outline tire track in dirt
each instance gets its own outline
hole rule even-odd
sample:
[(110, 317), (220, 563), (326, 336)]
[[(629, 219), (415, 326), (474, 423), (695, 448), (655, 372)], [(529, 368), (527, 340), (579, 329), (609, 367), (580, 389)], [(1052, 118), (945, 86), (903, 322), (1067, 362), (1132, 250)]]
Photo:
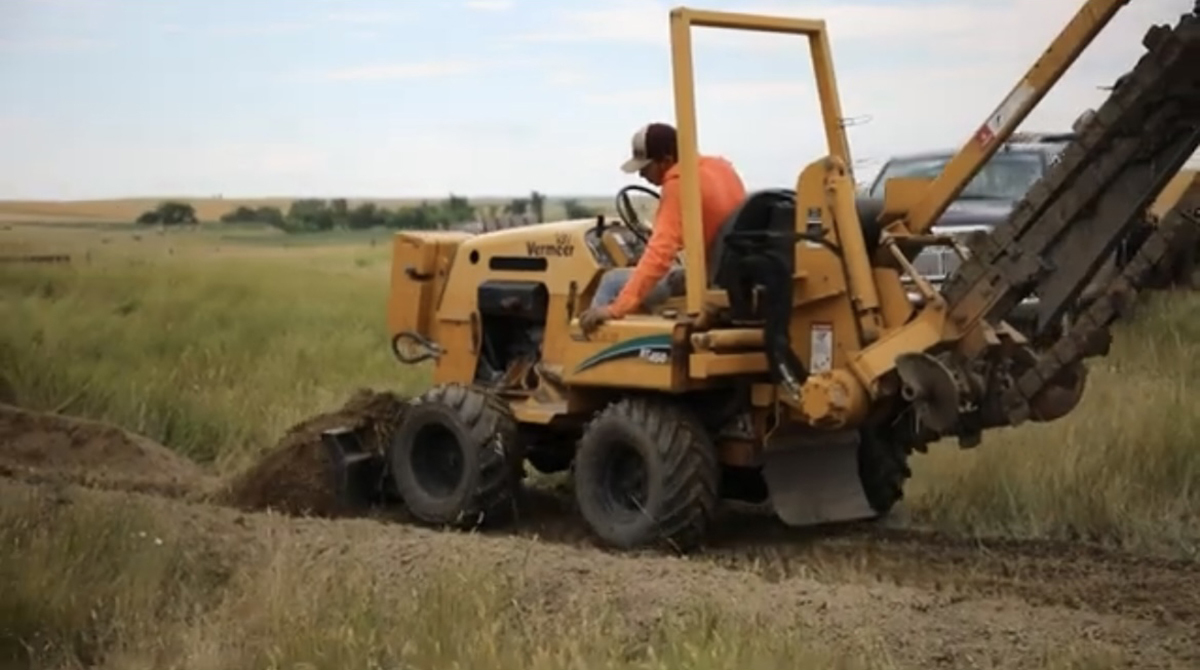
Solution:
[[(960, 537), (907, 528), (891, 528), (877, 524), (849, 524), (819, 528), (793, 529), (762, 513), (726, 510), (707, 547), (692, 558), (720, 567), (750, 572), (774, 583), (797, 577), (836, 582), (886, 582), (936, 591), (965, 592), (984, 597), (1015, 597), (1037, 605), (1058, 606), (1124, 616), (1161, 624), (1193, 627), (1200, 633), (1200, 563), (1132, 554), (1084, 544), (1030, 539)], [(591, 538), (566, 491), (533, 490), (526, 494), (525, 513), (516, 526), (491, 532), (537, 538), (541, 541), (606, 550)]]
[(784, 579), (792, 575), (814, 574), (832, 579), (845, 579), (864, 574), (903, 585), (928, 589), (965, 591), (981, 596), (1014, 596), (1031, 603), (1120, 615), (1163, 624), (1178, 624), (1200, 629), (1200, 566), (1192, 562), (1127, 554), (1084, 545), (1038, 540), (960, 538), (916, 530), (870, 528), (780, 542), (751, 538), (736, 547), (717, 548), (711, 559), (717, 565), (752, 570), (768, 579)]

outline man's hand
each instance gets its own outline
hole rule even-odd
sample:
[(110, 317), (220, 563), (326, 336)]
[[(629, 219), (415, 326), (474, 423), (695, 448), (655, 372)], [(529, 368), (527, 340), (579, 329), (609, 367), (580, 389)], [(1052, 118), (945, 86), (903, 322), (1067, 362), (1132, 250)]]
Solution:
[(581, 313), (579, 317), (580, 326), (584, 335), (588, 336), (606, 321), (612, 318), (610, 313), (607, 307), (597, 307), (595, 308), (590, 308)]

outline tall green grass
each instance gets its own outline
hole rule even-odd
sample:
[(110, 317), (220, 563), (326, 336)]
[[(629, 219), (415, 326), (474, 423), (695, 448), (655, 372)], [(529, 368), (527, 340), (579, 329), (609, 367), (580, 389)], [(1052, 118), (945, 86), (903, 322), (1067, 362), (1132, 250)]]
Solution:
[(1054, 423), (1025, 425), (987, 433), (980, 447), (960, 451), (953, 441), (935, 446), (928, 455), (913, 457), (914, 476), (908, 497), (915, 519), (952, 532), (1086, 540), (1159, 553), (1195, 557), (1200, 550), (1200, 295), (1149, 293), (1132, 320), (1118, 325), (1109, 356), (1091, 360), (1088, 387), (1077, 410)]
[(261, 450), (270, 447), (287, 427), (311, 414), (337, 407), (358, 387), (402, 388), (420, 381), (421, 371), (398, 364), (388, 352), (386, 324), (387, 275), (356, 273), (348, 259), (344, 268), (253, 259), (208, 259), (176, 264), (112, 259), (73, 267), (0, 267), (0, 364), (22, 405), (40, 409), (58, 409), (106, 420), (147, 435), (200, 462), (215, 464), (221, 471), (243, 466)]

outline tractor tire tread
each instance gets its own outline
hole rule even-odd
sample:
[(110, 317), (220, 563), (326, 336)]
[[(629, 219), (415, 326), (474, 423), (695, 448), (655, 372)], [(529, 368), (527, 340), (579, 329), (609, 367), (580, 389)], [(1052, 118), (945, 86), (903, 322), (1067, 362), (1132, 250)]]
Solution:
[(639, 545), (663, 543), (680, 552), (690, 551), (702, 543), (715, 515), (719, 498), (720, 467), (715, 448), (699, 419), (684, 407), (663, 399), (639, 396), (621, 399), (609, 405), (595, 416), (584, 431), (580, 447), (585, 449), (597, 429), (603, 430), (607, 423), (630, 427), (643, 434), (645, 441), (653, 446), (662, 465), (662, 498), (653, 525), (623, 541), (608, 539), (612, 543), (627, 548)]
[(417, 404), (438, 403), (452, 410), (469, 436), (469, 443), (464, 447), (477, 450), (479, 455), (477, 484), (464, 501), (459, 512), (454, 519), (422, 519), (429, 522), (442, 523), (461, 529), (469, 529), (512, 517), (519, 496), (523, 455), (516, 422), (508, 406), (502, 399), (485, 389), (458, 383), (448, 383), (432, 387), (417, 398)]

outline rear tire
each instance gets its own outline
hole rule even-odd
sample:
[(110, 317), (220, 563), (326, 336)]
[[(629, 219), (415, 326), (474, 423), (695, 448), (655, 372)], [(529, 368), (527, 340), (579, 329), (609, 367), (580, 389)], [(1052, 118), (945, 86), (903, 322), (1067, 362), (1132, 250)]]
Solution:
[(523, 455), (515, 421), (505, 402), (485, 390), (458, 384), (449, 384), (433, 388), (419, 397), (409, 409), (389, 445), (389, 469), (395, 485), (407, 508), (416, 518), (428, 524), (467, 529), (509, 519), (514, 513), (521, 482)]
[(601, 411), (584, 431), (575, 457), (574, 478), (576, 498), (582, 515), (602, 542), (624, 550), (662, 544), (683, 553), (694, 549), (704, 542), (718, 503), (720, 472), (715, 446), (700, 422), (687, 409), (667, 399), (639, 397), (619, 400)]

